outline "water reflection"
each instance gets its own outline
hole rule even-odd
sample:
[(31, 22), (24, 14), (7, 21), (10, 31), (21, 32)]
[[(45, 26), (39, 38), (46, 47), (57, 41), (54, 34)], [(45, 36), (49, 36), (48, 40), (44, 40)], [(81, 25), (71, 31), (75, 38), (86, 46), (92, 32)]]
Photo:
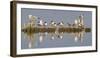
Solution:
[[(84, 30), (80, 32), (68, 32), (70, 33), (62, 32), (56, 32), (58, 31), (47, 33), (49, 32), (45, 32), (33, 33), (29, 32), (31, 33), (25, 32), (24, 33), (24, 37), (27, 41), (28, 39), (28, 48), (34, 48), (36, 42), (39, 42), (41, 44), (46, 40), (44, 39), (49, 39), (50, 40), (51, 39), (53, 41), (57, 40), (56, 41), (59, 39), (64, 40), (62, 39), (67, 39), (67, 36), (69, 36), (70, 35), (70, 36), (74, 37), (73, 40), (75, 43), (80, 42), (82, 43), (84, 39), (85, 38), (83, 38), (86, 32)], [(65, 35), (66, 37), (66, 38), (64, 37)], [(37, 36), (37, 37), (36, 38), (36, 36)], [(49, 37), (51, 38), (48, 38)], [(38, 40), (37, 41), (37, 39), (38, 39)], [(68, 35), (68, 34), (69, 34), (69, 35)]]
[(27, 37), (28, 42), (29, 40), (28, 47), (31, 48), (33, 47), (32, 43), (33, 45), (35, 40), (34, 38), (34, 34), (32, 33), (26, 32), (28, 33), (24, 33), (24, 38), (25, 40)]
[(85, 31), (80, 31), (82, 32), (78, 32), (72, 33), (72, 36), (74, 36), (74, 41), (76, 42), (80, 41), (83, 42), (83, 38), (85, 33)]

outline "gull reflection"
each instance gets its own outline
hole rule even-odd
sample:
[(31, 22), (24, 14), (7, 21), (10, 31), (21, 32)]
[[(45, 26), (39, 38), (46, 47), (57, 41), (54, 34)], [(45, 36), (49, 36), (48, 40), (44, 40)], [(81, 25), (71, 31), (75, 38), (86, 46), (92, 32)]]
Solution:
[(75, 42), (79, 41), (78, 40), (78, 37), (76, 35), (75, 37)]
[(31, 35), (27, 37), (29, 37), (28, 40), (29, 41), (28, 46), (30, 48), (32, 48), (34, 43), (33, 40), (34, 42), (34, 34)]
[(82, 42), (83, 42), (83, 38), (85, 31), (83, 30), (84, 31), (72, 33), (74, 37), (74, 41), (77, 42), (80, 40)]
[(32, 42), (30, 41), (28, 45), (29, 48), (32, 48)]
[(52, 36), (51, 39), (54, 40), (54, 36)]
[(40, 35), (39, 40), (41, 42), (43, 42), (43, 36)]
[(63, 39), (63, 36), (59, 35), (58, 34), (58, 38)]
[(51, 39), (54, 40), (55, 38), (55, 33), (50, 33), (51, 35)]
[(48, 35), (48, 33), (46, 32), (44, 33), (39, 33), (39, 41), (40, 43), (43, 42), (44, 37)]
[(51, 39), (53, 40), (57, 37), (59, 39), (63, 39), (63, 32), (60, 33), (56, 31), (55, 33), (50, 33), (51, 35)]
[(28, 42), (28, 48), (32, 48), (34, 45), (33, 45), (35, 41), (34, 38), (34, 34), (33, 33), (27, 32), (28, 33), (23, 33), (25, 34), (24, 38), (27, 38)]
[(59, 39), (63, 39), (63, 32), (59, 33), (58, 32), (57, 36)]

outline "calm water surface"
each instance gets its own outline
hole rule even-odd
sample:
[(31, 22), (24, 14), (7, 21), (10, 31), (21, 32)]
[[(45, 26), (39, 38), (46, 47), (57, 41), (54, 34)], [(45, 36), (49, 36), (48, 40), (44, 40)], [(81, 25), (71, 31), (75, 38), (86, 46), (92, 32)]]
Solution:
[(58, 32), (54, 33), (45, 33), (47, 32), (43, 33), (39, 33), (29, 34), (22, 32), (21, 35), (21, 49), (28, 49), (43, 48), (49, 48), (64, 47), (70, 47), (85, 46), (91, 46), (92, 44), (92, 33), (91, 32), (85, 33), (83, 30), (82, 32), (72, 33), (56, 33)]

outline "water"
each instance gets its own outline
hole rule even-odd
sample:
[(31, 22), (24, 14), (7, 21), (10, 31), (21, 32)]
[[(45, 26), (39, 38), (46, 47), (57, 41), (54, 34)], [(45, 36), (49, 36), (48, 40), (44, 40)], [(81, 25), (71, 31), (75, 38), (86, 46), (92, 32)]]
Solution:
[(43, 33), (37, 33), (29, 34), (22, 32), (21, 35), (21, 49), (29, 49), (44, 48), (50, 48), (65, 47), (71, 47), (86, 46), (91, 46), (92, 44), (92, 33), (91, 32), (87, 32), (87, 33), (83, 31), (82, 32), (70, 33), (65, 32), (67, 33), (56, 33), (58, 32), (52, 33), (45, 33), (47, 32)]

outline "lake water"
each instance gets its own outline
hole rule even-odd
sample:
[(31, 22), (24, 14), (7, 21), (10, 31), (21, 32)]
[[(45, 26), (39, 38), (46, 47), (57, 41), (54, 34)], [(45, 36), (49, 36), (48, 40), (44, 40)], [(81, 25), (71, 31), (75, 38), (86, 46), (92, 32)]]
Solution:
[(92, 33), (91, 32), (87, 32), (87, 33), (83, 31), (82, 32), (70, 33), (65, 32), (67, 33), (56, 33), (58, 32), (54, 33), (45, 33), (47, 32), (43, 33), (39, 33), (29, 34), (22, 32), (21, 35), (21, 49), (28, 49), (43, 48), (49, 48), (64, 47), (71, 47), (86, 46), (91, 46), (92, 44)]

